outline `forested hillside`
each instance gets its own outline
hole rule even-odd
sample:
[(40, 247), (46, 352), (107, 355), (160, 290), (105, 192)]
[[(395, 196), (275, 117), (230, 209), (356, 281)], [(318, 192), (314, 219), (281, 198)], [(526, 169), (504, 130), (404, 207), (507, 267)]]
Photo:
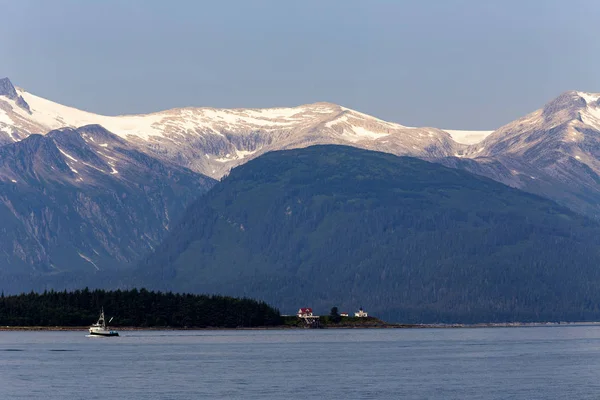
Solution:
[(279, 312), (266, 304), (249, 299), (239, 299), (230, 297), (150, 292), (146, 290), (111, 291), (83, 289), (71, 292), (58, 292), (52, 291), (41, 294), (33, 293), (0, 297), (0, 326), (85, 326), (97, 321), (102, 306), (108, 318), (114, 317), (111, 325), (134, 327), (171, 327), (175, 328), (192, 327), (200, 328), (207, 327), (250, 327), (279, 325), (281, 321)]
[(310, 148), (269, 153), (231, 171), (230, 175), (189, 208), (182, 222), (159, 248), (141, 264), (136, 279), (156, 288), (261, 298), (289, 314), (299, 307), (310, 306), (322, 314), (335, 305), (349, 312), (363, 305), (371, 314), (392, 322), (450, 322), (580, 320), (600, 318), (600, 228), (597, 223), (580, 216), (546, 199), (519, 191), (482, 177), (416, 159), (338, 146), (316, 146)]

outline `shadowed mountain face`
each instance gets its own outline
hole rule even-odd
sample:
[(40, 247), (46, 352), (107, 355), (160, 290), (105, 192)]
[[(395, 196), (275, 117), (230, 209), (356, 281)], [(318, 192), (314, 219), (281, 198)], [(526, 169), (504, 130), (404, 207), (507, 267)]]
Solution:
[(289, 313), (303, 306), (311, 306), (323, 314), (334, 305), (348, 310), (363, 305), (373, 314), (395, 321), (429, 322), (582, 319), (600, 316), (595, 306), (600, 299), (597, 289), (600, 277), (600, 227), (595, 223), (543, 198), (516, 190), (483, 177), (415, 159), (339, 146), (316, 146), (310, 148), (269, 153), (233, 170), (231, 174), (190, 207), (180, 225), (174, 228), (162, 245), (140, 266), (135, 279), (155, 288), (249, 296), (263, 299)]
[(17, 92), (11, 81), (7, 78), (2, 78), (0, 81), (0, 96), (4, 96), (8, 99), (14, 101), (16, 106), (30, 114), (31, 114), (30, 108), (27, 102)]
[(138, 151), (122, 139), (98, 126), (87, 126), (82, 128), (53, 131), (44, 136), (32, 135), (21, 141), (0, 147), (0, 238), (0, 272), (3, 276), (20, 275), (19, 281), (27, 282), (27, 277), (62, 274), (67, 275), (72, 272), (94, 272), (126, 266), (150, 250), (159, 243), (190, 202), (213, 185), (213, 180), (181, 167), (156, 159)]

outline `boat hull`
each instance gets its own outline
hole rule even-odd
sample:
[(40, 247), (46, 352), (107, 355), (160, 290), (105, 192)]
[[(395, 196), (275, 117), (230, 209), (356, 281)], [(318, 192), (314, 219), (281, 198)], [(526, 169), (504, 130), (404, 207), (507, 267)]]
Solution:
[(89, 331), (90, 335), (97, 336), (110, 337), (114, 337), (119, 336), (119, 333), (115, 331), (103, 331), (105, 332), (99, 331)]

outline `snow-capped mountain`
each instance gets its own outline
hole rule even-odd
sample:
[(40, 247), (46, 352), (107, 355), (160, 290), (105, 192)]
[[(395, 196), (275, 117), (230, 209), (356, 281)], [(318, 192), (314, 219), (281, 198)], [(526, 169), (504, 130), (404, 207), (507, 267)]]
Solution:
[(460, 155), (470, 160), (442, 160), (445, 164), (466, 169), (492, 178), (515, 187), (551, 198), (580, 212), (596, 217), (600, 217), (600, 94), (571, 91), (561, 95), (547, 104), (542, 108), (502, 127), (494, 132), (479, 143), (470, 146)]
[(538, 152), (540, 146), (546, 148), (549, 144), (565, 155), (576, 157), (581, 149), (589, 149), (590, 145), (598, 145), (598, 139), (594, 134), (586, 135), (586, 131), (600, 132), (600, 94), (570, 91), (561, 95), (547, 104), (543, 108), (498, 129), (482, 141), (479, 145), (470, 147), (465, 155), (469, 157), (491, 157), (500, 155), (525, 156), (531, 161), (536, 161), (545, 154)]
[(0, 276), (10, 272), (17, 274), (58, 274), (62, 272), (85, 271), (91, 272), (124, 266), (136, 260), (160, 242), (188, 204), (212, 185), (213, 180), (189, 170), (150, 156), (129, 145), (126, 141), (96, 125), (74, 129), (54, 130), (43, 136), (34, 134), (20, 141), (0, 147), (0, 217), (2, 224), (0, 231)]
[(230, 169), (268, 151), (304, 147), (316, 144), (342, 144), (400, 155), (410, 155), (481, 174), (515, 187), (552, 198), (580, 212), (600, 217), (600, 188), (600, 142), (600, 95), (581, 92), (567, 92), (540, 109), (495, 131), (467, 131), (409, 127), (384, 121), (331, 103), (318, 103), (289, 108), (254, 109), (181, 108), (143, 115), (103, 116), (61, 105), (14, 87), (8, 79), (0, 80), (0, 143), (14, 143), (34, 133), (46, 134), (49, 130), (95, 124), (102, 126), (132, 147), (155, 158), (178, 165), (217, 179), (227, 174)]
[[(182, 108), (144, 115), (103, 116), (61, 105), (34, 95), (20, 88), (15, 89), (9, 79), (4, 79), (0, 89), (0, 144), (21, 140), (33, 133), (44, 134), (50, 130), (68, 127), (74, 128), (90, 124), (97, 124), (149, 153), (214, 178), (220, 178), (233, 167), (268, 151), (307, 146), (315, 144), (343, 144), (401, 155), (410, 155), (423, 158), (435, 158), (453, 155), (467, 147), (454, 141), (449, 133), (435, 128), (414, 128), (388, 122), (331, 103), (319, 103), (290, 108), (247, 109)], [(466, 138), (466, 143), (472, 142), (468, 132), (452, 131), (457, 137)], [(478, 138), (482, 133), (474, 133)]]

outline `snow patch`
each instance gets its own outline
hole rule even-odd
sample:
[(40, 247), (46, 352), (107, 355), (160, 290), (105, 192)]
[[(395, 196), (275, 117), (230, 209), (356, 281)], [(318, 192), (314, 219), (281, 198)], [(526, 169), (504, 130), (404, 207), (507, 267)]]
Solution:
[(4, 110), (0, 108), (0, 122), (4, 123), (8, 125), (13, 125), (14, 123), (13, 121)]
[(357, 135), (364, 138), (369, 138), (376, 139), (390, 135), (388, 134), (390, 133), (378, 132), (366, 129), (362, 127), (357, 126), (352, 128)]
[(78, 252), (78, 255), (83, 259), (88, 262), (92, 264), (96, 270), (100, 271), (100, 269), (90, 258), (86, 256), (81, 253)]
[[(222, 163), (240, 159), (242, 159), (250, 155), (254, 154), (255, 152), (259, 150), (250, 151), (242, 150), (235, 149), (235, 155), (228, 153), (223, 157), (215, 159), (214, 160)], [(207, 157), (208, 159), (208, 154)]]
[(577, 92), (577, 94), (585, 100), (587, 104), (589, 104), (597, 102), (600, 98), (600, 94), (591, 93), (585, 92)]
[(62, 154), (70, 159), (75, 162), (77, 162), (79, 161), (67, 153), (57, 146), (58, 149)]
[(111, 160), (116, 161), (117, 161), (117, 159), (106, 154), (102, 152), (99, 151), (96, 153)]
[(105, 173), (107, 172), (95, 166), (85, 162), (82, 162), (83, 164), (100, 172)]
[(582, 121), (588, 125), (589, 125), (595, 129), (600, 130), (600, 106), (588, 106), (585, 111), (581, 113)]
[(19, 141), (18, 138), (15, 138), (14, 132), (12, 127), (6, 126), (0, 126), (0, 130), (1, 132), (5, 132), (12, 141), (15, 142)]
[(344, 129), (341, 137), (351, 142), (356, 142), (361, 140), (370, 139), (377, 139), (389, 136), (389, 133), (378, 132), (374, 131), (358, 126), (353, 126), (348, 129)]
[(236, 149), (236, 155), (238, 159), (243, 158), (244, 158), (255, 153), (256, 153), (257, 150), (252, 151), (240, 150)]
[(443, 129), (443, 131), (447, 132), (455, 142), (463, 144), (471, 145), (476, 144), (480, 142), (495, 131), (475, 131), (457, 130), (453, 130)]
[(75, 169), (68, 163), (67, 164), (72, 172), (73, 172), (77, 174), (79, 174), (79, 172)]

